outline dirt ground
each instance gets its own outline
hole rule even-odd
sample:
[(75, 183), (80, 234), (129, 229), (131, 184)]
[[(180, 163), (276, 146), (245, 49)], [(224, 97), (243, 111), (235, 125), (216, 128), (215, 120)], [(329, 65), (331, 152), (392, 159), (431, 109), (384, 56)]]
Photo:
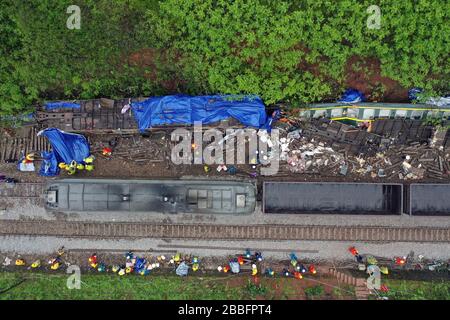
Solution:
[(345, 68), (346, 78), (345, 83), (347, 87), (356, 89), (362, 92), (369, 101), (380, 102), (408, 102), (408, 89), (403, 87), (399, 82), (381, 75), (381, 70), (380, 61), (375, 58), (364, 58), (357, 56), (353, 56), (347, 61), (346, 70)]

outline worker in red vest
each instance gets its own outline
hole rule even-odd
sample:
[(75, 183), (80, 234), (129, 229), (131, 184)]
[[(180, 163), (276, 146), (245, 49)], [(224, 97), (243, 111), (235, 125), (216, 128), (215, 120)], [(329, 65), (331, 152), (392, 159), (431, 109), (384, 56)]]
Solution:
[(110, 157), (112, 153), (112, 149), (108, 147), (104, 147), (102, 151), (102, 155), (108, 157)]
[(350, 253), (354, 256), (358, 255), (359, 253), (355, 247), (350, 247), (349, 249)]

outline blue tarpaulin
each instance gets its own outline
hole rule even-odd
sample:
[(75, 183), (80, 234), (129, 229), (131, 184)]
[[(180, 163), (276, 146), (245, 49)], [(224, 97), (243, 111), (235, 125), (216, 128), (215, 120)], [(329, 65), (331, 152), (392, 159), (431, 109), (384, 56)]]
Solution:
[(423, 93), (423, 89), (421, 88), (413, 88), (408, 91), (408, 97), (412, 103), (413, 102), (417, 100), (418, 100), (418, 95)]
[(44, 151), (40, 153), (43, 160), (42, 159), (41, 167), (39, 173), (42, 176), (55, 176), (59, 174), (60, 170), (58, 166), (58, 162), (56, 159), (55, 153), (53, 152), (48, 152)]
[(50, 102), (45, 104), (45, 110), (64, 109), (80, 109), (81, 107), (81, 105), (77, 103), (66, 102), (62, 101), (58, 101), (56, 102)]
[[(50, 128), (37, 133), (46, 137), (53, 148), (53, 152), (46, 155), (49, 160), (46, 164), (44, 160), (42, 165), (50, 165), (47, 168), (47, 172), (57, 172), (58, 164), (62, 162), (69, 164), (74, 160), (78, 163), (83, 163), (84, 159), (90, 155), (89, 145), (86, 138), (80, 134), (67, 133), (61, 130), (54, 128)], [(45, 168), (41, 168), (40, 172), (45, 172)]]
[(141, 132), (152, 127), (159, 126), (186, 124), (192, 125), (195, 122), (202, 122), (202, 124), (209, 124), (230, 118), (236, 119), (246, 126), (261, 128), (266, 124), (267, 118), (265, 107), (261, 99), (256, 96), (240, 96), (224, 95), (202, 96), (170, 95), (171, 96), (153, 97), (141, 102), (136, 102), (132, 103), (132, 110)]
[(365, 98), (363, 94), (359, 91), (355, 89), (347, 89), (343, 94), (341, 98), (336, 102), (341, 103), (356, 103), (365, 101)]

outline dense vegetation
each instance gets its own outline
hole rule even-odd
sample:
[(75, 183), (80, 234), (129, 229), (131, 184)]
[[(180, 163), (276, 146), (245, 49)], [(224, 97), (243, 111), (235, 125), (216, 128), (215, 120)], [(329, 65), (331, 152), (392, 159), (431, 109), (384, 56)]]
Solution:
[(344, 89), (348, 62), (353, 56), (358, 58), (352, 67), (354, 71), (366, 72), (365, 59), (379, 60), (382, 75), (397, 81), (406, 88), (416, 86), (438, 94), (447, 94), (450, 69), (448, 58), (450, 38), (449, 14), (450, 2), (437, 0), (376, 1), (381, 9), (381, 29), (367, 28), (367, 20), (371, 14), (366, 11), (374, 1), (366, 0), (319, 1), (315, 0), (283, 1), (273, 0), (167, 0), (159, 2), (155, 0), (80, 0), (75, 2), (81, 9), (81, 29), (72, 31), (65, 26), (70, 15), (65, 10), (74, 2), (70, 0), (33, 0), (21, 2), (20, 7), (15, 0), (1, 0), (0, 6), (0, 115), (13, 114), (23, 111), (25, 107), (45, 99), (67, 99), (151, 95), (180, 92), (194, 94), (217, 93), (247, 93), (260, 94), (267, 104), (282, 101), (302, 103), (334, 98)]
[(385, 295), (392, 300), (450, 300), (450, 281), (435, 281), (431, 282), (419, 281), (393, 280), (388, 280), (387, 285), (390, 289)]

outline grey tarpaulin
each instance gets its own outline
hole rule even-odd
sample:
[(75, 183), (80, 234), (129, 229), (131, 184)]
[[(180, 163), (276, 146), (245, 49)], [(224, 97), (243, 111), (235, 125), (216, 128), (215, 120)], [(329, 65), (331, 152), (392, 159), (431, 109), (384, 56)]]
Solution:
[(177, 267), (176, 272), (176, 274), (180, 276), (187, 276), (189, 267), (187, 266), (185, 262), (183, 262)]
[(239, 273), (240, 271), (240, 267), (238, 262), (230, 262), (230, 265), (229, 263), (232, 272), (235, 273)]

